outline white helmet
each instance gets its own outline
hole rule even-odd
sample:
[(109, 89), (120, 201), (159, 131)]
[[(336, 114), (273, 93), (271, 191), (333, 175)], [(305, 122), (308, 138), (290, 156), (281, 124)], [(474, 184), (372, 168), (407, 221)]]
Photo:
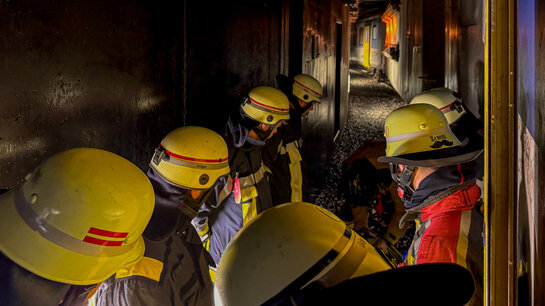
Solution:
[(460, 98), (457, 93), (447, 88), (435, 88), (428, 91), (426, 91), (416, 96), (411, 100), (410, 104), (429, 104), (434, 106), (441, 110), (445, 116), (447, 120), (449, 125), (456, 121), (466, 113), (466, 111)]

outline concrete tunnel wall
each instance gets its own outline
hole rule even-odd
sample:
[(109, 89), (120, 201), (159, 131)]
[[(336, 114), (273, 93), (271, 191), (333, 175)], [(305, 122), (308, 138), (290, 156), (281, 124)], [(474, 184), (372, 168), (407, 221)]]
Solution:
[[(303, 8), (299, 16), (311, 14), (315, 24), (326, 24), (314, 30), (329, 44), (335, 43), (335, 21), (346, 22), (344, 32), (349, 34), (348, 11), (341, 1), (318, 1), (312, 5), (305, 1), (241, 1), (236, 3), (187, 1), (180, 3), (126, 0), (112, 5), (110, 1), (102, 0), (77, 2), (62, 0), (46, 4), (36, 0), (0, 2), (0, 150), (0, 187), (16, 187), (28, 172), (47, 157), (69, 148), (86, 146), (106, 149), (125, 157), (145, 170), (154, 149), (169, 130), (185, 125), (201, 125), (223, 133), (229, 110), (236, 107), (242, 97), (252, 88), (259, 85), (276, 85), (275, 74), (296, 71), (315, 74), (321, 82), (327, 81), (325, 98), (316, 115), (304, 122), (309, 146), (324, 144), (325, 155), (332, 150), (335, 64), (335, 49), (330, 48), (308, 64), (302, 55), (310, 46), (302, 43), (303, 31), (301, 27), (300, 59), (289, 61), (293, 47), (293, 36), (289, 27), (289, 10), (296, 2)], [(343, 47), (343, 73), (341, 103), (341, 127), (346, 119), (348, 62), (347, 47)], [(326, 163), (319, 159), (320, 167)], [(342, 42), (348, 42), (346, 34)]]

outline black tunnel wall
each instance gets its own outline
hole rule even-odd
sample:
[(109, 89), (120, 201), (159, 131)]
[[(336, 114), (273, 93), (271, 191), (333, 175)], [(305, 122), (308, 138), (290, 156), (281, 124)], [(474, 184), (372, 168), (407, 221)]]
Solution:
[[(344, 24), (343, 44), (348, 42), (348, 10), (341, 0), (329, 1), (247, 0), (234, 2), (222, 1), (145, 1), (129, 0), (113, 2), (107, 0), (77, 1), (60, 0), (45, 4), (37, 0), (14, 1), (0, 1), (0, 187), (15, 187), (29, 171), (45, 158), (68, 148), (85, 146), (102, 148), (124, 156), (145, 170), (155, 147), (171, 129), (185, 125), (201, 125), (222, 133), (230, 110), (234, 109), (249, 90), (258, 85), (276, 86), (275, 76), (279, 73), (302, 72), (312, 74), (325, 84), (324, 101), (305, 123), (305, 137), (310, 151), (320, 153), (305, 157), (314, 160), (318, 172), (325, 167), (327, 155), (333, 148), (336, 21)], [(343, 46), (340, 110), (341, 128), (346, 120), (346, 109), (348, 73), (348, 48)], [(308, 58), (310, 32), (319, 36), (315, 58)]]
[(230, 111), (237, 108), (243, 98), (252, 88), (262, 85), (276, 86), (276, 74), (282, 73), (287, 74), (288, 54), (287, 16), (288, 6), (287, 1), (244, 0), (235, 2), (227, 1), (186, 1), (187, 49), (187, 123), (205, 126), (222, 133)]
[(183, 69), (180, 60), (183, 41), (179, 31), (184, 25), (178, 17), (180, 7), (168, 4), (159, 5), (154, 2), (118, 1), (114, 5), (108, 0), (84, 1), (28, 1), (0, 1), (0, 187), (13, 187), (44, 158), (68, 148), (86, 146), (107, 149), (128, 158), (144, 169), (154, 148), (167, 131), (182, 124), (183, 106), (181, 92)]

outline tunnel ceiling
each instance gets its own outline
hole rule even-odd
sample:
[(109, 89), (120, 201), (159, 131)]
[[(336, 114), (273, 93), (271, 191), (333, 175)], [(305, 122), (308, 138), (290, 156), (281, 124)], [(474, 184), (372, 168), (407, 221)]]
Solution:
[(383, 13), (390, 2), (389, 0), (360, 0), (358, 3), (358, 19), (366, 19), (366, 18), (382, 14)]

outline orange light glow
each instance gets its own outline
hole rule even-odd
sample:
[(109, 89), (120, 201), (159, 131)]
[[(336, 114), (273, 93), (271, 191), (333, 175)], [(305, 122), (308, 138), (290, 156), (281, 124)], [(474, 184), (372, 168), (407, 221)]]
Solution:
[(397, 39), (397, 12), (390, 6), (388, 6), (388, 7), (383, 15), (381, 19), (386, 25), (386, 32), (385, 45), (386, 47), (391, 46), (397, 45), (398, 44)]

